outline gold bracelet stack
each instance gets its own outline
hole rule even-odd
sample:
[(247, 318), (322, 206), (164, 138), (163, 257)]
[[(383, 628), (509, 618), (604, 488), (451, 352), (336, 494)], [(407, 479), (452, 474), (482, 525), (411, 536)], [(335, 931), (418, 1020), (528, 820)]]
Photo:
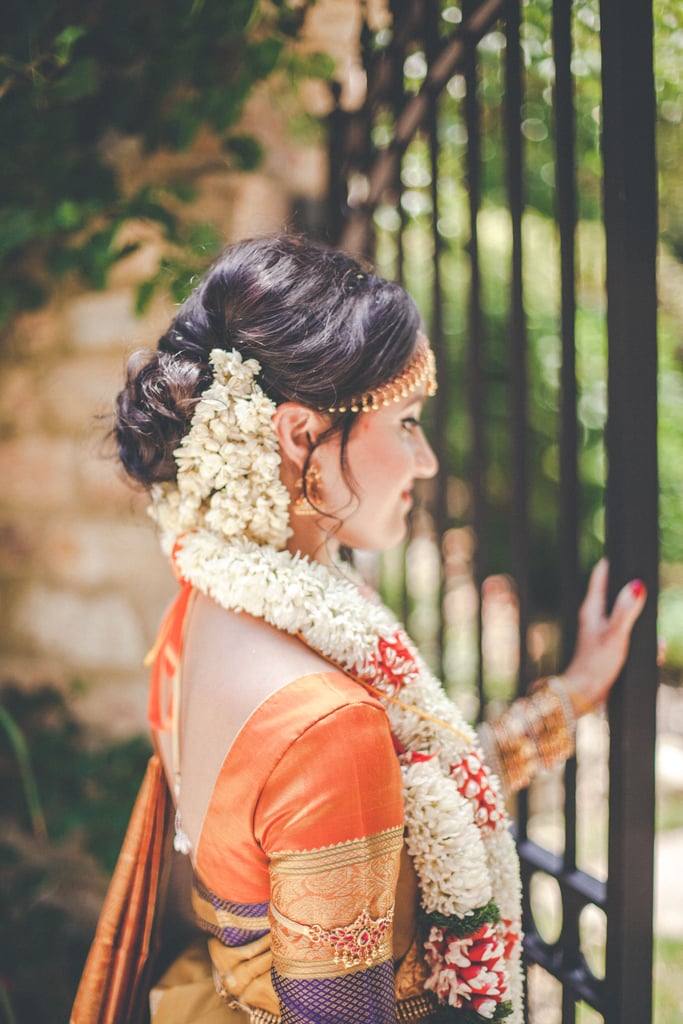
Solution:
[(530, 696), (516, 699), (496, 722), (483, 724), (480, 728), (480, 738), (492, 768), (498, 775), (507, 792), (515, 792), (526, 787), (537, 772), (564, 761), (575, 752), (576, 718), (572, 702), (565, 683), (561, 677), (550, 677), (537, 686)]

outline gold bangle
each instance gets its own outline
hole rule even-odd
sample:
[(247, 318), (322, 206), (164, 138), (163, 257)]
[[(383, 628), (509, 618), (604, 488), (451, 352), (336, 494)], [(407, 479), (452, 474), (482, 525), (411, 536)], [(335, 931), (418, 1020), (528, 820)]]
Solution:
[(573, 706), (566, 686), (560, 678), (552, 678), (535, 687), (530, 696), (519, 698), (508, 708), (497, 722), (488, 724), (484, 733), (499, 771), (499, 775), (507, 792), (525, 788), (539, 770), (550, 768), (557, 763), (565, 760), (573, 754), (576, 722)]
[(539, 747), (539, 755), (545, 768), (549, 768), (561, 759), (566, 759), (573, 751), (573, 743), (575, 731), (575, 721), (568, 701), (563, 701), (561, 697), (550, 684), (546, 684), (528, 699), (535, 707), (537, 719), (535, 734)]

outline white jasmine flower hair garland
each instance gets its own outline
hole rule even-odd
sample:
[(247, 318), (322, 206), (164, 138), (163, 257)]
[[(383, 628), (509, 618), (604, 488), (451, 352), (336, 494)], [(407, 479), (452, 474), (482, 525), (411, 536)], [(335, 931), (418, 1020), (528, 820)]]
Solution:
[[(286, 538), (286, 507), (272, 474), (272, 459), (267, 474), (258, 471), (253, 489), (243, 478), (252, 474), (243, 461), (224, 467), (217, 463), (249, 451), (255, 465), (264, 453), (279, 458), (275, 432), (255, 378), (260, 368), (254, 360), (243, 362), (237, 353), (212, 352), (217, 380), (200, 399), (188, 434), (175, 455), (179, 466), (179, 488), (165, 487), (154, 494), (152, 514), (162, 530), (163, 549), (171, 553), (179, 575), (226, 609), (247, 612), (301, 639), (380, 698), (385, 707), (401, 753), (407, 845), (418, 875), (426, 929), (425, 956), (431, 972), (426, 986), (435, 993), (447, 1017), (451, 1007), (458, 1022), (502, 1021), (522, 1024), (521, 895), (518, 861), (497, 782), (485, 766), (474, 734), (386, 609), (368, 600), (352, 582), (318, 563), (279, 549)], [(251, 496), (251, 505), (239, 512), (245, 524), (239, 531), (235, 506), (243, 492)], [(212, 481), (222, 493), (217, 501), (209, 485)], [(220, 522), (220, 510), (226, 510), (227, 524)], [(241, 416), (234, 407), (245, 402)]]
[(272, 419), (276, 406), (255, 382), (261, 366), (255, 359), (243, 360), (240, 353), (216, 348), (209, 354), (214, 370), (214, 382), (201, 396), (194, 410), (189, 430), (174, 453), (177, 465), (177, 484), (153, 485), (150, 514), (160, 528), (163, 550), (170, 556), (174, 538), (181, 533), (201, 525), (226, 537), (246, 537), (260, 544), (269, 544), (281, 549), (291, 532), (288, 517), (289, 495), (279, 476), (280, 454)]

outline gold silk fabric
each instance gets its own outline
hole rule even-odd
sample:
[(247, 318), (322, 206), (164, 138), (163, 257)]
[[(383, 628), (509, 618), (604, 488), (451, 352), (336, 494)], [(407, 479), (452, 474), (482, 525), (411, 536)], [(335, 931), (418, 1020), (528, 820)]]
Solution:
[[(320, 850), (276, 854), (271, 863), (271, 916), (273, 920), (273, 953), (282, 974), (291, 977), (334, 977), (343, 972), (356, 970), (360, 964), (390, 959), (392, 955), (392, 931), (395, 894), (403, 829), (398, 827), (381, 834)], [(315, 922), (305, 926), (299, 922)]]

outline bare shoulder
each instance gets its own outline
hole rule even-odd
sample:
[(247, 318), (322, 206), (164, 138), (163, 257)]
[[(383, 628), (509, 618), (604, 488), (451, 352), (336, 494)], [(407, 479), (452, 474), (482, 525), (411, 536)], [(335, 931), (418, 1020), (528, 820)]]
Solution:
[[(327, 662), (294, 637), (283, 634), (254, 617), (225, 610), (203, 595), (196, 594), (186, 620), (180, 679), (179, 743), (182, 782), (181, 809), (184, 829), (196, 845), (215, 782), (227, 752), (247, 720), (276, 691), (302, 677), (334, 671)], [(179, 765), (173, 765), (170, 744), (165, 742), (164, 755), (169, 772), (177, 771)]]
[(180, 742), (183, 784), (182, 814), (185, 828), (192, 841), (196, 842), (215, 782), (228, 749), (250, 716), (278, 690), (302, 677), (334, 671), (331, 665), (294, 637), (289, 636), (250, 616), (225, 610), (199, 593), (194, 600), (187, 620), (180, 677), (181, 681)]
[(192, 609), (186, 638), (183, 674), (194, 691), (216, 690), (215, 696), (234, 694), (235, 690), (248, 690), (256, 699), (304, 675), (333, 671), (333, 666), (296, 637), (288, 635), (249, 615), (226, 610), (199, 593)]

